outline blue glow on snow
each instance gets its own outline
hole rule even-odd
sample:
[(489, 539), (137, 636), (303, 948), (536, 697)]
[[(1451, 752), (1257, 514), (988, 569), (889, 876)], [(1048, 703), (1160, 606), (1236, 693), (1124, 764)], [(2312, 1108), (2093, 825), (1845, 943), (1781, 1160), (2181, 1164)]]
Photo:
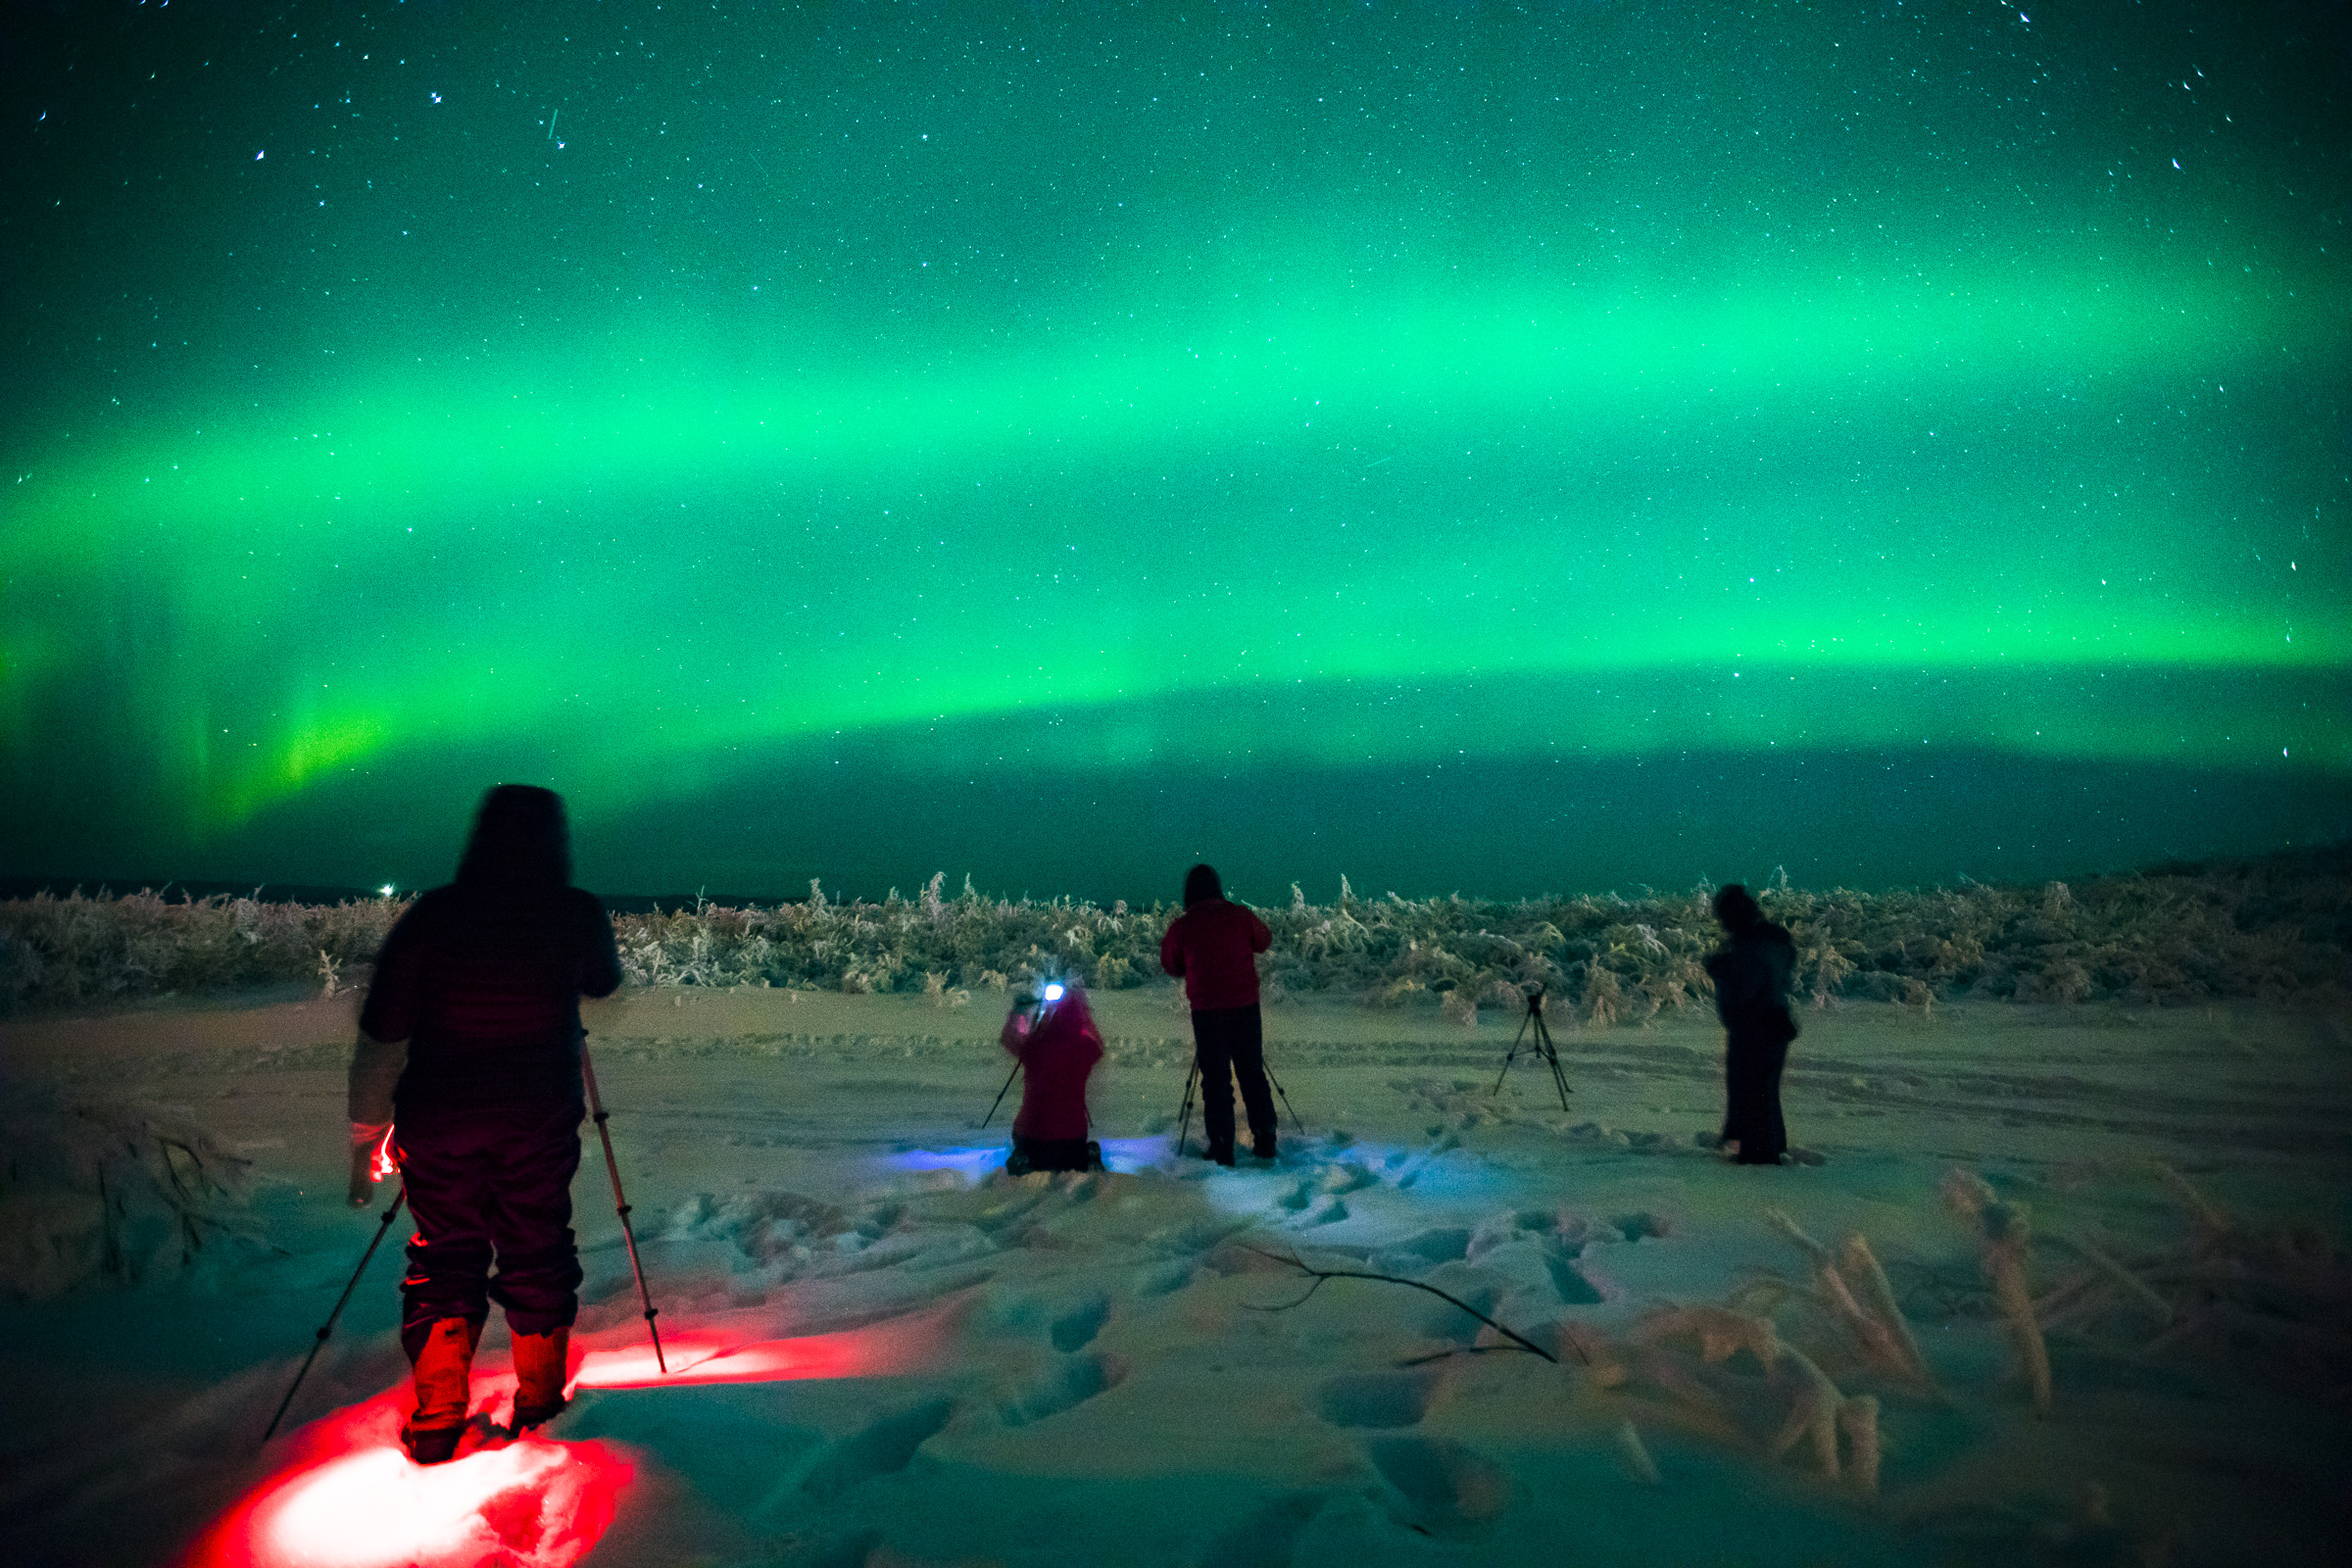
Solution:
[(975, 1184), (993, 1170), (1001, 1168), (1009, 1154), (1009, 1148), (1004, 1145), (976, 1149), (954, 1149), (946, 1151), (915, 1150), (882, 1157), (880, 1163), (889, 1168), (910, 1171), (954, 1170)]
[[(889, 1168), (906, 1171), (954, 1170), (974, 1184), (1003, 1166), (1010, 1152), (1008, 1144), (989, 1147), (939, 1151), (922, 1149), (882, 1156), (880, 1163)], [(1163, 1136), (1129, 1139), (1107, 1139), (1100, 1141), (1105, 1166), (1110, 1172), (1131, 1174), (1160, 1165), (1172, 1152), (1172, 1139)]]
[(1105, 1166), (1115, 1173), (1133, 1173), (1155, 1166), (1167, 1157), (1172, 1150), (1171, 1140), (1163, 1136), (1100, 1141)]
[[(1335, 1195), (1353, 1202), (1387, 1197), (1445, 1203), (1475, 1203), (1504, 1192), (1510, 1173), (1457, 1151), (1442, 1152), (1412, 1147), (1320, 1140), (1310, 1143), (1292, 1143), (1283, 1160), (1267, 1165), (1246, 1159), (1212, 1185), (1211, 1203), (1227, 1212), (1258, 1212), (1283, 1206), (1282, 1198), (1300, 1194), (1302, 1181), (1312, 1186), (1334, 1168), (1359, 1167), (1372, 1180)], [(1188, 1137), (1184, 1158), (1177, 1159), (1171, 1134), (1100, 1140), (1105, 1167), (1112, 1173), (1133, 1174), (1152, 1170), (1204, 1177), (1211, 1171), (1199, 1160), (1200, 1142), (1197, 1129)], [(909, 1172), (953, 1170), (974, 1185), (1003, 1167), (1011, 1152), (1008, 1144), (967, 1148), (916, 1149), (880, 1156), (876, 1162), (884, 1168)]]
[[(1369, 1220), (1374, 1230), (1400, 1205), (1474, 1208), (1507, 1200), (1511, 1173), (1486, 1159), (1460, 1152), (1362, 1143), (1344, 1136), (1292, 1144), (1282, 1161), (1261, 1165), (1247, 1159), (1209, 1184), (1208, 1200), (1222, 1212), (1264, 1214), (1288, 1230), (1336, 1235), (1364, 1228), (1356, 1223)], [(1325, 1185), (1332, 1172), (1355, 1172), (1360, 1179), (1337, 1188)]]

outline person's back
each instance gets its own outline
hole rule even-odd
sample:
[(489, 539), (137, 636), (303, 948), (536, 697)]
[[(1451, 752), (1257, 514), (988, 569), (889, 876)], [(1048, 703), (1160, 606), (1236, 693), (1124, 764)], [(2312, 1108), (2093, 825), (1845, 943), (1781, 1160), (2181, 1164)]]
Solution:
[(583, 1105), (578, 997), (610, 995), (621, 979), (612, 926), (595, 897), (569, 886), (568, 836), (560, 798), (536, 786), (499, 785), (485, 796), (455, 881), (418, 899), (388, 933), (365, 1004), (350, 1075), (354, 1205), (366, 1205), (375, 1151), (390, 1149), (416, 1230), (403, 1282), (402, 1344), (412, 1363), (416, 1405), (401, 1431), (413, 1459), (433, 1464), (452, 1458), (467, 1426), (470, 1362), (492, 1300), (505, 1309), (518, 1381), (510, 1425), (518, 1433), (563, 1410), (569, 1340), (581, 1275), (570, 1220), (570, 1184), (579, 1162)]
[(1089, 1076), (1103, 1054), (1103, 1045), (1081, 987), (1071, 983), (1049, 987), (1033, 1014), (1026, 999), (1008, 1016), (1000, 1041), (1019, 1061), (1023, 1082), (1022, 1100), (1012, 1125), (1013, 1147), (1006, 1168), (1016, 1175), (1035, 1170), (1081, 1170), (1101, 1167), (1100, 1148), (1088, 1139), (1091, 1121), (1086, 1095)]
[(1234, 1123), (1230, 1087), (1238, 1083), (1249, 1114), (1254, 1154), (1273, 1159), (1277, 1151), (1276, 1123), (1262, 1057), (1262, 1022), (1255, 956), (1271, 949), (1271, 931), (1253, 911), (1225, 899), (1217, 872), (1204, 863), (1189, 871), (1184, 888), (1184, 910), (1164, 933), (1160, 954), (1163, 970), (1183, 979), (1196, 1035), (1196, 1062), (1202, 1086), (1207, 1157), (1218, 1164), (1233, 1164)]
[(1271, 948), (1270, 930), (1255, 912), (1225, 899), (1219, 894), (1189, 903), (1164, 935), (1160, 953), (1164, 970), (1183, 979), (1189, 1004), (1196, 1011), (1254, 1005), (1260, 1002), (1260, 986), (1254, 958)]
[(1729, 932), (1725, 948), (1707, 957), (1704, 965), (1715, 984), (1718, 1016), (1727, 1025), (1747, 1022), (1762, 1014), (1786, 1007), (1795, 960), (1793, 938), (1784, 926), (1760, 918), (1754, 923)]
[(1788, 1147), (1778, 1086), (1788, 1047), (1799, 1032), (1786, 1003), (1795, 961), (1793, 939), (1787, 929), (1766, 919), (1758, 904), (1742, 885), (1731, 884), (1719, 891), (1713, 907), (1726, 932), (1726, 946), (1708, 956), (1704, 964), (1715, 986), (1717, 1010), (1726, 1030), (1726, 1115), (1719, 1141), (1727, 1152), (1745, 1164), (1778, 1164)]
[(411, 1042), (396, 1102), (404, 1118), (426, 1106), (482, 1106), (578, 1097), (579, 998), (609, 996), (620, 979), (610, 922), (595, 896), (561, 883), (505, 885), (461, 881), (422, 895), (388, 935), (360, 1025), (373, 1039)]
[(1021, 1061), (1024, 1078), (1021, 1104), (1012, 1124), (1015, 1136), (1054, 1141), (1085, 1140), (1090, 1126), (1085, 1091), (1090, 1074), (1103, 1055), (1103, 1045), (1081, 991), (1073, 986), (1047, 1007), (1033, 1027), (1008, 1027), (1006, 1045)]

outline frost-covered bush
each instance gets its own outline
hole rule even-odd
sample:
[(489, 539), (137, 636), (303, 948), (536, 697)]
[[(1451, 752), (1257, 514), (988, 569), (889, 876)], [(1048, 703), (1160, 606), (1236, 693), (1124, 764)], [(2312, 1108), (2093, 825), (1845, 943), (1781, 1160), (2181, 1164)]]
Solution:
[[(2028, 888), (1981, 886), (1876, 894), (1769, 888), (1759, 893), (1768, 914), (1789, 927), (1798, 947), (1798, 999), (1826, 1006), (1846, 996), (1924, 1005), (1963, 996), (2061, 1003), (2113, 998), (2143, 1002), (2340, 996), (2352, 980), (2352, 858), (2340, 853)], [(1708, 889), (1630, 900), (1615, 895), (1511, 902), (1358, 897), (1344, 877), (1334, 905), (1314, 906), (1295, 884), (1287, 906), (1262, 908), (1274, 941), (1262, 967), (1270, 1000), (1332, 992), (1390, 1006), (1435, 997), (1455, 1014), (1509, 1007), (1539, 985), (1590, 1026), (1634, 1022), (1708, 1004), (1713, 992), (1701, 961), (1720, 942)], [(858, 991), (922, 991), (933, 973), (977, 990), (1001, 976), (1074, 970), (1100, 991), (1157, 980), (1156, 944), (1177, 909), (988, 900), (971, 889), (949, 901), (937, 876), (915, 901), (831, 902), (813, 885), (808, 902), (749, 910), (711, 906), (615, 918), (632, 982), (796, 985)]]
[[(2163, 1003), (2224, 998), (2341, 1000), (2352, 990), (2352, 851), (2026, 887), (1982, 886), (1881, 893), (1762, 888), (1759, 901), (1796, 939), (1798, 1000), (1825, 1006), (1850, 997), (1924, 1005), (1962, 997), (2062, 1003), (2108, 999)], [(1612, 894), (1512, 902), (1358, 897), (1344, 877), (1334, 905), (1314, 906), (1296, 885), (1287, 905), (1263, 909), (1274, 943), (1262, 965), (1270, 1000), (1338, 993), (1375, 1004), (1511, 1009), (1539, 985), (1553, 999), (1555, 1017), (1605, 1027), (1710, 1004), (1703, 957), (1719, 944), (1708, 889), (1630, 900)], [(612, 917), (626, 980), (633, 985), (761, 986), (947, 997), (1047, 973), (1075, 974), (1099, 992), (1160, 982), (1157, 946), (1177, 908), (988, 898), (970, 886), (949, 899), (943, 873), (911, 899), (837, 900), (813, 883), (807, 901), (745, 907), (711, 904)], [(301, 980), (357, 985), (402, 904), (382, 900), (318, 907), (218, 899), (173, 904), (147, 895), (0, 901), (0, 1002), (13, 1006)]]
[(0, 1102), (0, 1300), (44, 1300), (96, 1282), (128, 1285), (195, 1266), (208, 1255), (249, 1260), (263, 1244), (243, 1212), (248, 1162), (231, 1154), (182, 1111), (103, 1101), (73, 1101), (20, 1084), (8, 1084)]
[(276, 903), (223, 896), (172, 901), (148, 890), (119, 897), (103, 891), (93, 898), (76, 891), (62, 899), (43, 892), (27, 899), (0, 901), (0, 1008), (83, 1003), (168, 993), (220, 991), (292, 982), (318, 982), (330, 991), (361, 983), (406, 901), (365, 900), (328, 906)]
[(1096, 990), (1111, 990), (1145, 983), (1158, 973), (1157, 947), (1172, 911), (1131, 912), (1123, 903), (1108, 909), (1069, 901), (1009, 901), (985, 898), (968, 884), (956, 899), (943, 897), (944, 872), (909, 902), (893, 891), (881, 904), (834, 900), (814, 881), (807, 902), (745, 907), (704, 904), (664, 912), (615, 914), (613, 921), (625, 976), (630, 984), (745, 985), (867, 992), (944, 993), (950, 983), (964, 990), (996, 989), (1009, 976), (1074, 973)]
[(1764, 896), (1766, 909), (1797, 935), (1803, 985), (1826, 1000), (1882, 976), (1916, 983), (1936, 999), (1966, 996), (2064, 1003), (2102, 999), (2177, 1004), (2217, 998), (2340, 1000), (2352, 986), (2352, 851), (2338, 849), (2261, 860), (2027, 887), (1981, 887), (1881, 894), (1781, 892)]

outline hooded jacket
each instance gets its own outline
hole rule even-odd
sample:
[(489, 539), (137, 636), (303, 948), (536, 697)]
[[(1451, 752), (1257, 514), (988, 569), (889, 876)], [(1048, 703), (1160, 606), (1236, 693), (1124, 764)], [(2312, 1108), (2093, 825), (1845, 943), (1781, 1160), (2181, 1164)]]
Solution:
[[(622, 978), (611, 922), (596, 897), (571, 885), (567, 831), (560, 797), (539, 787), (508, 784), (485, 795), (454, 883), (423, 894), (396, 922), (381, 950), (360, 1020), (363, 1038), (352, 1066), (350, 1104), (353, 1122), (366, 1127), (426, 1108), (540, 1107), (581, 1101), (579, 998), (612, 994)], [(396, 1071), (388, 1104), (383, 1091)]]
[(359, 1023), (371, 1040), (410, 1043), (393, 1100), (404, 1116), (426, 1106), (520, 1105), (581, 1099), (579, 998), (610, 995), (621, 978), (611, 922), (594, 895), (564, 885), (502, 895), (462, 883), (428, 891), (400, 918), (386, 938)]
[(1091, 1071), (1103, 1055), (1102, 1042), (1081, 989), (1074, 985), (1034, 1018), (1018, 1008), (1007, 1018), (1000, 1042), (1021, 1062), (1024, 1078), (1021, 1105), (1011, 1125), (1015, 1137), (1045, 1141), (1077, 1141), (1087, 1139), (1090, 1122), (1085, 1091)]
[(1217, 896), (1193, 903), (1170, 925), (1161, 942), (1160, 957), (1163, 970), (1184, 980), (1188, 1002), (1194, 1010), (1209, 1010), (1255, 1005), (1260, 1000), (1260, 986), (1253, 956), (1268, 951), (1272, 942), (1268, 926), (1253, 911)]

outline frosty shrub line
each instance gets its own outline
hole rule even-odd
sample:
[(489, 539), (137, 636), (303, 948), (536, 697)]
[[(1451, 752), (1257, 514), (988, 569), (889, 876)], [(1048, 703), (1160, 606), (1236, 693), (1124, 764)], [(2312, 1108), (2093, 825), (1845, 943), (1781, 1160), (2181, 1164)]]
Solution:
[(15, 1007), (177, 993), (217, 992), (314, 979), (329, 994), (344, 987), (345, 966), (368, 967), (405, 904), (375, 899), (328, 906), (276, 903), (221, 896), (172, 901), (148, 889), (119, 898), (103, 891), (95, 898), (74, 894), (0, 901), (0, 1006)]
[[(1800, 999), (1825, 1006), (1846, 997), (1926, 1005), (1960, 998), (2067, 1003), (2105, 999), (2173, 1004), (2215, 999), (2341, 1000), (2352, 987), (2352, 850), (2034, 886), (1979, 886), (1881, 893), (1763, 888), (1764, 908), (1796, 936)], [(1435, 1003), (1465, 1024), (1483, 1007), (1520, 1008), (1526, 989), (1541, 985), (1587, 1026), (1634, 1023), (1704, 1003), (1710, 990), (1699, 960), (1718, 941), (1706, 887), (1676, 896), (1585, 896), (1513, 902), (1358, 897), (1344, 878), (1335, 904), (1312, 905), (1295, 883), (1289, 905), (1261, 908), (1275, 939), (1262, 967), (1269, 1002), (1333, 992), (1381, 1007)], [(628, 983), (926, 994), (943, 1004), (1043, 972), (1074, 972), (1099, 991), (1160, 983), (1156, 947), (1175, 907), (986, 898), (969, 885), (950, 899), (941, 873), (910, 900), (836, 901), (813, 882), (808, 900), (744, 907), (711, 904), (612, 917)], [(406, 902), (388, 899), (323, 906), (79, 893), (0, 902), (0, 1004), (12, 1008), (311, 981), (329, 994), (364, 982), (368, 963)]]

